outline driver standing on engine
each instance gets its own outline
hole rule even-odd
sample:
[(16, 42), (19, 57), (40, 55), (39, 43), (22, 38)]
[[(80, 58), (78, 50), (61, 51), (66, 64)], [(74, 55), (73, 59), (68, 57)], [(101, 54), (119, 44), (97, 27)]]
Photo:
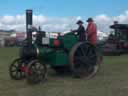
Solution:
[(92, 18), (88, 18), (87, 23), (88, 21), (88, 24), (86, 30), (87, 35), (88, 39), (89, 42), (95, 46), (96, 46), (97, 42), (97, 27)]
[(79, 41), (85, 41), (86, 39), (85, 33), (85, 29), (83, 25), (83, 21), (79, 20), (79, 22), (78, 20), (76, 24), (79, 26), (77, 30), (71, 30), (71, 32), (77, 32), (79, 36)]

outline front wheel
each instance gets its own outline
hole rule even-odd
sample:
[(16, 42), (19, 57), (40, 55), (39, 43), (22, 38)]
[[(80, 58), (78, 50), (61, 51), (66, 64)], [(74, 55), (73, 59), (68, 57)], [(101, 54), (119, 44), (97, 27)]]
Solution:
[(10, 76), (12, 79), (19, 80), (23, 79), (25, 76), (25, 72), (22, 70), (25, 66), (25, 64), (21, 58), (17, 58), (19, 59), (15, 59), (9, 67), (9, 70)]
[(26, 76), (27, 82), (31, 84), (35, 84), (39, 83), (44, 80), (45, 80), (47, 70), (45, 69), (47, 69), (45, 64), (42, 64), (37, 61), (39, 60), (32, 60), (28, 65), (26, 72)]

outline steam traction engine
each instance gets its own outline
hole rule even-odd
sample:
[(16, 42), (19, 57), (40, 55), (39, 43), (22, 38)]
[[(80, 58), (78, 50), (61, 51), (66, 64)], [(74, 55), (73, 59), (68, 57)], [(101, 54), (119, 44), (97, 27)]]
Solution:
[(114, 24), (109, 27), (112, 29), (114, 29), (113, 33), (110, 34), (109, 37), (104, 45), (104, 54), (107, 55), (118, 55), (126, 53), (128, 53), (128, 24), (118, 24), (118, 22), (115, 22)]
[(36, 39), (34, 43), (32, 43), (32, 32), (36, 30), (33, 28), (32, 27), (32, 10), (27, 10), (26, 13), (26, 21), (27, 37), (26, 41), (24, 45), (20, 50), (20, 56), (18, 59), (14, 60), (10, 66), (9, 70), (11, 78), (16, 80), (20, 80), (24, 78), (26, 78), (29, 83), (38, 83), (45, 79), (46, 77), (47, 69), (47, 65), (48, 65), (57, 72), (60, 73), (71, 73), (73, 76), (83, 78), (81, 77), (88, 78), (89, 78), (95, 75), (99, 68), (99, 66), (101, 62), (101, 56), (99, 55), (98, 54), (97, 48), (86, 41), (87, 42), (79, 42), (78, 40), (78, 36), (73, 33), (69, 32), (64, 34), (60, 33), (58, 33), (58, 37), (56, 38), (50, 38), (46, 37), (46, 32), (40, 30), (40, 27), (37, 31), (37, 35)]

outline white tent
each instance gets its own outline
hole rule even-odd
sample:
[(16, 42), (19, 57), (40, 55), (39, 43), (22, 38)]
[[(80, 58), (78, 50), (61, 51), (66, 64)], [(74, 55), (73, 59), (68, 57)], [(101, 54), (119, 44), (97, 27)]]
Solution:
[(98, 40), (103, 40), (108, 38), (109, 34), (110, 33), (98, 31), (97, 34)]
[[(26, 33), (24, 32), (16, 32), (18, 33), (13, 33), (9, 36), (11, 37), (18, 38), (16, 39), (20, 38), (25, 39), (26, 37)], [(98, 40), (104, 40), (108, 37), (109, 33), (105, 32), (98, 31), (97, 34)], [(46, 37), (53, 38), (57, 38), (58, 37), (58, 33), (52, 32), (47, 32), (46, 35)], [(70, 32), (71, 31), (64, 31), (66, 32), (61, 32), (61, 34), (59, 35), (63, 35)], [(37, 33), (35, 32), (32, 33), (33, 39), (35, 39), (34, 35)]]

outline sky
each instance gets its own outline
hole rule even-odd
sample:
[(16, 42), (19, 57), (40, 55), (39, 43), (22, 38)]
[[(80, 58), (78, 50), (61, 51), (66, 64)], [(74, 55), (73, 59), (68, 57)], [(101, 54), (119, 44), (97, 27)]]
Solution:
[(87, 24), (85, 20), (89, 17), (93, 17), (98, 27), (98, 30), (106, 32), (109, 31), (109, 26), (114, 22), (112, 21), (117, 20), (121, 23), (128, 23), (128, 8), (127, 3), (128, 5), (128, 0), (1, 0), (0, 3), (0, 29), (14, 29), (20, 31), (25, 31), (25, 10), (27, 9), (31, 9), (33, 10), (34, 18), (33, 16), (34, 22), (34, 24), (32, 25), (38, 26), (40, 25), (41, 26), (43, 30), (50, 31), (66, 31), (73, 28), (76, 28), (75, 22), (80, 19), (84, 21), (85, 23), (85, 28)]

